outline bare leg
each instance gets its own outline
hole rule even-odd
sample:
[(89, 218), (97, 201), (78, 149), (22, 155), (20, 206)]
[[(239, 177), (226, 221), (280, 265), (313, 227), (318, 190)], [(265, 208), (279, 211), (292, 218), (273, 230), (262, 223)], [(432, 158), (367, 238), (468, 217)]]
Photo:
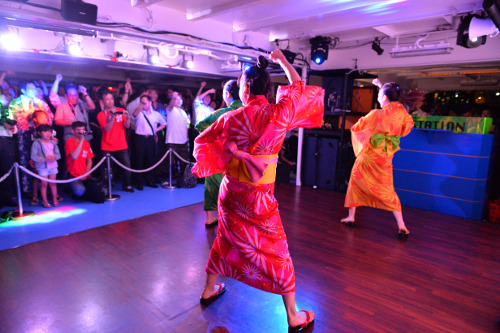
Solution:
[(402, 211), (394, 211), (393, 213), (395, 218), (396, 218), (399, 231), (405, 231), (406, 233), (410, 233), (409, 232), (405, 225), (403, 218)]
[(356, 207), (349, 207), (349, 213), (347, 217), (342, 219), (344, 221), (350, 221), (354, 222), (355, 220)]
[[(42, 180), (40, 190), (43, 203), (43, 205), (48, 206), (49, 204), (47, 198), (47, 190), (48, 182)], [(47, 178), (46, 176), (45, 178)]]
[(205, 224), (209, 224), (213, 223), (216, 218), (213, 213), (213, 211), (206, 211), (206, 219)]
[(212, 296), (215, 292), (215, 284), (217, 276), (218, 275), (210, 274), (212, 273), (207, 273), (206, 282), (204, 289), (201, 295), (202, 298), (208, 298)]
[[(57, 184), (55, 183), (49, 183), (49, 184), (53, 198), (54, 207), (55, 206), (59, 206), (58, 196), (57, 191)], [(52, 174), (54, 175), (50, 175), (47, 177), (51, 180), (55, 180), (56, 178), (56, 174)]]
[[(294, 327), (294, 326), (298, 326), (305, 323), (307, 318), (306, 314), (303, 312), (298, 312), (296, 311), (295, 302), (295, 294), (291, 294), (293, 295), (284, 295), (282, 296), (285, 308), (287, 313), (287, 317), (288, 325)], [(310, 310), (311, 320), (314, 319), (314, 313)]]

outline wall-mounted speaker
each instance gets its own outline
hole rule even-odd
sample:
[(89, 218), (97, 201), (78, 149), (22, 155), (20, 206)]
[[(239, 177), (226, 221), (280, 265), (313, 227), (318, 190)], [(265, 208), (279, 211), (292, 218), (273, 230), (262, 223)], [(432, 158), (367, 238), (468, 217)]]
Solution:
[(64, 19), (68, 21), (78, 22), (87, 24), (92, 25), (96, 25), (97, 19), (97, 12), (98, 8), (97, 5), (86, 3), (82, 1), (76, 0), (61, 0), (61, 14)]

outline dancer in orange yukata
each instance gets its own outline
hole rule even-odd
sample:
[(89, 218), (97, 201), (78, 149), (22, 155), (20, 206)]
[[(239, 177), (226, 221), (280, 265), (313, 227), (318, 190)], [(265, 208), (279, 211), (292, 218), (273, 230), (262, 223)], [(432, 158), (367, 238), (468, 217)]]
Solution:
[(277, 155), (282, 147), (287, 131), (300, 127), (312, 128), (321, 126), (323, 122), (324, 102), (324, 90), (318, 87), (306, 86), (279, 49), (270, 54), (271, 60), (281, 65), (291, 84), (279, 88), (276, 104), (270, 104), (266, 99), (270, 86), (270, 77), (267, 71), (268, 61), (260, 55), (258, 64), (245, 70), (239, 78), (240, 98), (245, 106), (222, 116), (196, 139), (194, 152), (197, 162), (193, 169), (195, 176), (202, 177), (226, 171), (220, 187), (218, 203), (219, 228), (206, 266), (207, 280), (200, 301), (205, 306), (218, 299), (225, 291), (225, 284), (215, 284), (217, 275), (230, 277), (262, 290), (282, 295), (287, 314), (289, 332), (297, 332), (311, 326), (315, 316), (312, 311), (295, 311), (295, 274), (278, 208), (278, 204), (274, 196), (274, 184), (276, 171)]
[[(357, 158), (352, 169), (344, 206), (349, 208), (349, 215), (340, 222), (353, 228), (355, 221), (356, 206), (367, 206), (392, 211), (396, 219), (399, 230), (399, 238), (406, 238), (409, 234), (403, 219), (400, 201), (394, 189), (392, 162), (394, 153), (399, 150), (400, 137), (408, 135), (414, 124), (412, 118), (400, 102), (400, 87), (395, 83), (391, 82), (383, 85), (379, 91), (378, 100), (383, 109), (374, 109), (367, 115), (361, 118), (351, 129), (353, 149)], [(374, 80), (375, 85), (381, 81)]]

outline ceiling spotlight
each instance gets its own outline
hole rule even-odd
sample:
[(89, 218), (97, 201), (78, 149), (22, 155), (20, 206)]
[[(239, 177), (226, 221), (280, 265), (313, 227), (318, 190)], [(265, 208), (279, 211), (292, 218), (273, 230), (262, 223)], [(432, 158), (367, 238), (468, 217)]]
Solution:
[(381, 41), (377, 38), (375, 38), (374, 42), (372, 44), (372, 48), (378, 55), (382, 55), (384, 51), (384, 49), (382, 49), (380, 45)]
[(323, 63), (324, 61), (328, 59), (328, 56), (329, 46), (331, 42), (331, 38), (327, 37), (320, 36), (316, 36), (316, 37), (310, 39), (311, 49), (311, 58), (314, 62), (315, 63), (319, 65)]
[(81, 36), (79, 36), (67, 35), (63, 37), (63, 41), (64, 49), (66, 53), (72, 56), (80, 56), (82, 53), (82, 48), (80, 44), (82, 40)]
[(283, 49), (281, 50), (283, 54), (287, 60), (290, 64), (294, 64), (293, 63), (297, 55), (297, 53), (292, 52), (287, 49)]
[(145, 50), (146, 48), (147, 54), (147, 62), (150, 64), (154, 65), (159, 64), (160, 60), (159, 56), (159, 52), (158, 48), (154, 48), (144, 45)]
[(12, 32), (7, 30), (7, 31), (1, 33), (0, 38), (1, 43), (3, 48), (7, 50), (19, 50), (21, 47), (21, 42), (17, 33)]
[[(492, 21), (488, 19), (482, 19), (474, 15), (470, 14), (463, 18), (459, 26), (457, 33), (457, 44), (466, 48), (476, 48), (486, 43), (487, 34), (494, 32), (484, 28), (489, 24), (485, 20)], [(493, 27), (498, 31), (494, 25), (493, 23)]]
[[(191, 55), (187, 55), (185, 54), (184, 53), (182, 62), (180, 66), (186, 69), (193, 69), (194, 67), (194, 57), (191, 53)], [(191, 58), (190, 59), (186, 58), (186, 56)]]

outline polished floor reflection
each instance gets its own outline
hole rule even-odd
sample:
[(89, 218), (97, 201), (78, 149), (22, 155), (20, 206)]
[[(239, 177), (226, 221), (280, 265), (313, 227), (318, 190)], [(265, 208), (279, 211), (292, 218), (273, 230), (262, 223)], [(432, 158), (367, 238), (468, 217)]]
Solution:
[[(345, 215), (343, 194), (279, 184), (275, 189), (297, 274), (297, 305), (301, 308), (314, 310), (316, 314), (315, 332), (497, 332), (500, 309), (500, 225), (476, 221), (406, 207), (404, 212), (411, 235), (407, 241), (398, 241), (396, 225), (390, 213), (368, 208), (359, 209), (356, 228), (349, 228), (337, 222)], [(205, 230), (203, 204), (201, 203), (22, 246), (0, 252), (0, 332), (232, 332), (287, 332), (286, 317), (280, 296), (263, 292), (229, 279), (220, 279), (228, 285), (228, 292), (205, 310), (199, 306), (199, 298), (204, 282), (204, 268), (216, 230)]]

